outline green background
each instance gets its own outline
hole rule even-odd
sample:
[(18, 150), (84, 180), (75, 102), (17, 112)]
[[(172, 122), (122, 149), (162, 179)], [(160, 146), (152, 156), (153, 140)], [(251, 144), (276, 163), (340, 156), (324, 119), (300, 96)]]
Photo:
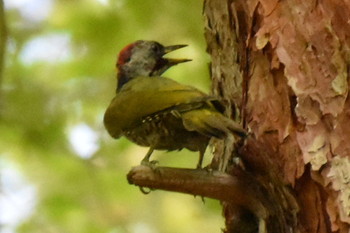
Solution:
[[(103, 114), (115, 92), (115, 65), (117, 52), (127, 44), (139, 39), (155, 40), (165, 45), (185, 44), (189, 46), (173, 53), (168, 57), (189, 58), (194, 60), (175, 67), (163, 74), (180, 82), (193, 85), (206, 92), (210, 89), (208, 66), (209, 58), (205, 51), (206, 47), (203, 34), (202, 1), (194, 0), (50, 0), (5, 0), (8, 38), (3, 77), (1, 81), (0, 111), (0, 233), (15, 229), (13, 232), (83, 233), (87, 232), (134, 233), (172, 233), (219, 232), (224, 225), (218, 201), (206, 199), (204, 204), (200, 197), (154, 190), (148, 195), (142, 194), (138, 188), (127, 183), (126, 176), (131, 167), (139, 164), (148, 149), (133, 145), (124, 139), (114, 140), (106, 133), (102, 122)], [(184, 150), (179, 152), (155, 152), (152, 158), (158, 160), (162, 166), (195, 168), (199, 154)], [(87, 150), (81, 153), (72, 143), (73, 132), (81, 132), (74, 139)], [(212, 156), (207, 151), (206, 164)], [(19, 212), (28, 213), (20, 217)]]

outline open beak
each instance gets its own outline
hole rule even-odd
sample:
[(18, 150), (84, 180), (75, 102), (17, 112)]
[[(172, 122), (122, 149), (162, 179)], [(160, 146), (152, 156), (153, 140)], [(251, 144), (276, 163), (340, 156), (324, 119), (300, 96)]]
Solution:
[(185, 47), (189, 45), (171, 45), (173, 46), (168, 46), (164, 47), (164, 53), (166, 54), (179, 49)]
[[(167, 60), (169, 65), (172, 66), (177, 64), (191, 61), (191, 59), (179, 59), (167, 58), (163, 58)], [(189, 45), (171, 45), (173, 46), (168, 46), (164, 47), (164, 55), (171, 52), (187, 46)]]

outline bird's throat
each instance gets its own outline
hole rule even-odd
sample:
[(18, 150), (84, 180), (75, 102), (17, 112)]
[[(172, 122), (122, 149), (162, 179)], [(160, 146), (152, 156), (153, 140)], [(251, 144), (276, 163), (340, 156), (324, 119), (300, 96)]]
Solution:
[(117, 87), (116, 92), (118, 92), (123, 86), (125, 84), (129, 81), (131, 80), (129, 76), (128, 78), (128, 75), (122, 72), (119, 72), (117, 75)]

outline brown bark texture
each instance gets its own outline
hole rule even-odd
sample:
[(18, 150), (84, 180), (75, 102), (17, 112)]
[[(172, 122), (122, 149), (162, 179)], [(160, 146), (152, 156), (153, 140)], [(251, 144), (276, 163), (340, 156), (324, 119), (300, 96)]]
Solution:
[[(305, 232), (314, 233), (337, 232), (346, 233), (350, 232), (350, 111), (349, 85), (350, 49), (350, 0), (340, 0), (307, 1), (301, 0), (205, 0), (203, 12), (205, 20), (205, 34), (208, 46), (208, 52), (212, 57), (211, 70), (214, 94), (221, 97), (227, 105), (227, 116), (239, 118), (250, 135), (239, 149), (245, 168), (266, 190), (272, 204), (267, 207), (270, 216), (266, 223), (267, 232)], [(256, 229), (238, 229), (248, 223), (244, 218), (245, 212), (229, 201), (223, 201), (226, 222), (226, 232), (256, 232)], [(216, 144), (217, 152), (225, 145)]]

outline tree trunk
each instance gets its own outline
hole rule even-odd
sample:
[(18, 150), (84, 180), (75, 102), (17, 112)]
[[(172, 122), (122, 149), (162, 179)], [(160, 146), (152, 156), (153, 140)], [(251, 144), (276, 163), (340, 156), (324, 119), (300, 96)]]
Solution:
[[(239, 149), (239, 153), (247, 172), (260, 183), (269, 201), (267, 206), (269, 218), (265, 219), (267, 232), (306, 232), (310, 233), (337, 232), (350, 233), (350, 109), (349, 86), (350, 42), (350, 2), (343, 0), (308, 1), (296, 0), (277, 1), (241, 0), (206, 0), (204, 4), (205, 34), (208, 46), (208, 52), (212, 58), (211, 70), (214, 94), (221, 97), (227, 105), (227, 115), (241, 120), (245, 128), (249, 130), (250, 136)], [(224, 213), (226, 220), (226, 232), (257, 232), (254, 217), (260, 217), (228, 201), (223, 201)], [(217, 144), (218, 151), (224, 151), (224, 145)]]

